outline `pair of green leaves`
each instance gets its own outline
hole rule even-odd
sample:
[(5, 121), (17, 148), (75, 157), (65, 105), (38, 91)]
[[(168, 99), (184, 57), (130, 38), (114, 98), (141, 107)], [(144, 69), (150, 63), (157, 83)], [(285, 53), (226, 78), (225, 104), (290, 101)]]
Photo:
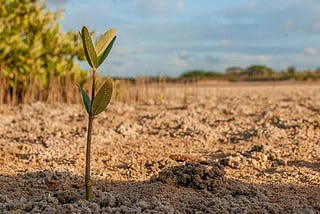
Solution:
[(89, 97), (83, 88), (79, 85), (78, 86), (81, 92), (83, 100), (87, 113), (94, 116), (99, 114), (102, 112), (103, 112), (110, 102), (112, 96), (113, 88), (113, 82), (111, 78), (107, 78), (107, 79), (99, 90), (98, 92), (94, 98), (92, 104)]
[[(94, 46), (88, 30), (85, 26), (81, 30), (80, 35), (82, 39), (83, 47), (86, 58), (90, 66), (95, 70), (102, 64), (109, 54), (115, 41), (116, 37), (116, 29), (111, 29), (101, 36), (95, 46)], [(78, 86), (81, 92), (83, 100), (86, 110), (89, 115), (94, 116), (99, 114), (104, 111), (110, 102), (113, 90), (113, 83), (111, 78), (107, 78), (107, 79), (102, 86), (98, 91), (95, 97), (93, 97), (91, 102), (89, 97), (83, 88), (79, 84)]]
[(102, 64), (109, 54), (115, 41), (116, 37), (116, 31), (117, 30), (113, 29), (108, 30), (105, 34), (103, 34), (97, 42), (95, 46), (94, 46), (88, 30), (84, 25), (81, 32), (80, 33), (82, 40), (85, 55), (87, 60), (89, 64), (93, 69), (97, 68)]

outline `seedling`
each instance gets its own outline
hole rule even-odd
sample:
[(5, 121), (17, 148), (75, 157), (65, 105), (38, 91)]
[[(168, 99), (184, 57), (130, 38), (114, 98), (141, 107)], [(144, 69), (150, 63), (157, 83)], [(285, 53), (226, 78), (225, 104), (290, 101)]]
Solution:
[(104, 111), (110, 102), (112, 96), (113, 88), (113, 82), (111, 78), (107, 78), (95, 96), (95, 79), (98, 67), (102, 64), (109, 54), (115, 41), (116, 37), (116, 33), (115, 29), (111, 29), (101, 36), (100, 38), (94, 46), (88, 30), (84, 25), (81, 32), (79, 32), (82, 40), (83, 47), (87, 62), (91, 66), (92, 70), (92, 86), (91, 101), (88, 95), (83, 88), (79, 84), (78, 86), (80, 90), (85, 108), (88, 115), (87, 143), (86, 154), (85, 179), (85, 188), (86, 200), (91, 201), (91, 182), (90, 165), (91, 149), (92, 129), (94, 117)]

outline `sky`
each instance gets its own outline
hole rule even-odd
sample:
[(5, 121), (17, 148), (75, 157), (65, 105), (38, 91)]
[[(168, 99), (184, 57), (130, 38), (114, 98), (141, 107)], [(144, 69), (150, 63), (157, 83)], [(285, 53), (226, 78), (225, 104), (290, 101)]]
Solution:
[[(60, 21), (64, 31), (72, 30), (79, 31), (85, 25), (99, 35), (111, 28), (117, 29), (117, 39), (108, 58), (99, 71), (106, 75), (127, 77), (168, 75), (176, 77), (187, 71), (197, 69), (223, 72), (228, 68), (234, 66), (247, 67), (258, 64), (266, 65), (278, 71), (286, 70), (290, 66), (295, 66), (297, 70), (308, 69), (315, 70), (320, 64), (320, 0), (314, 0), (210, 0), (46, 0), (50, 10), (61, 9), (65, 17)], [(82, 68), (89, 68), (85, 63), (81, 63)]]

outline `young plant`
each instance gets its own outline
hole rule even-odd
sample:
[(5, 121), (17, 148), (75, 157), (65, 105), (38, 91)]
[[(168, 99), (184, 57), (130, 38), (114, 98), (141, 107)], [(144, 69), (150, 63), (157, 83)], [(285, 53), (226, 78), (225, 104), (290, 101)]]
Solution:
[(107, 78), (98, 91), (95, 95), (95, 79), (98, 67), (102, 64), (109, 54), (115, 41), (116, 37), (116, 31), (113, 29), (108, 30), (105, 34), (103, 34), (94, 46), (88, 30), (85, 26), (81, 30), (80, 35), (82, 39), (83, 47), (87, 62), (91, 66), (92, 70), (92, 86), (91, 101), (88, 95), (83, 88), (79, 84), (78, 86), (82, 95), (84, 105), (89, 117), (88, 119), (87, 140), (86, 156), (85, 177), (85, 188), (86, 200), (91, 200), (91, 185), (90, 163), (91, 149), (92, 129), (94, 117), (104, 111), (110, 102), (113, 90), (113, 82), (111, 78)]

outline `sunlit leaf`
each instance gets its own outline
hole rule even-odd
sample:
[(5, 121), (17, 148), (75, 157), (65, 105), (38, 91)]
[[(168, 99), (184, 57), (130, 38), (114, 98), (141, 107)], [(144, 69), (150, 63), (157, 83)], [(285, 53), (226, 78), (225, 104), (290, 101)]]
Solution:
[(91, 104), (90, 98), (89, 97), (83, 88), (79, 85), (78, 86), (82, 95), (83, 102), (85, 106), (87, 113), (90, 114)]
[(111, 42), (101, 55), (98, 57), (98, 66), (100, 66), (102, 64), (109, 54), (116, 39), (116, 37), (114, 37)]
[(110, 29), (103, 35), (100, 38), (96, 44), (95, 48), (98, 58), (99, 58), (101, 54), (105, 51), (116, 35), (116, 30), (114, 29)]
[(112, 96), (113, 88), (113, 82), (111, 78), (107, 78), (107, 79), (99, 90), (96, 96), (94, 97), (92, 105), (91, 114), (92, 115), (97, 115), (105, 110), (108, 105), (110, 102)]
[(89, 33), (87, 28), (84, 26), (82, 29), (82, 33), (81, 35), (83, 43), (83, 46), (86, 58), (89, 64), (92, 68), (97, 68), (98, 66), (98, 60), (96, 52)]

